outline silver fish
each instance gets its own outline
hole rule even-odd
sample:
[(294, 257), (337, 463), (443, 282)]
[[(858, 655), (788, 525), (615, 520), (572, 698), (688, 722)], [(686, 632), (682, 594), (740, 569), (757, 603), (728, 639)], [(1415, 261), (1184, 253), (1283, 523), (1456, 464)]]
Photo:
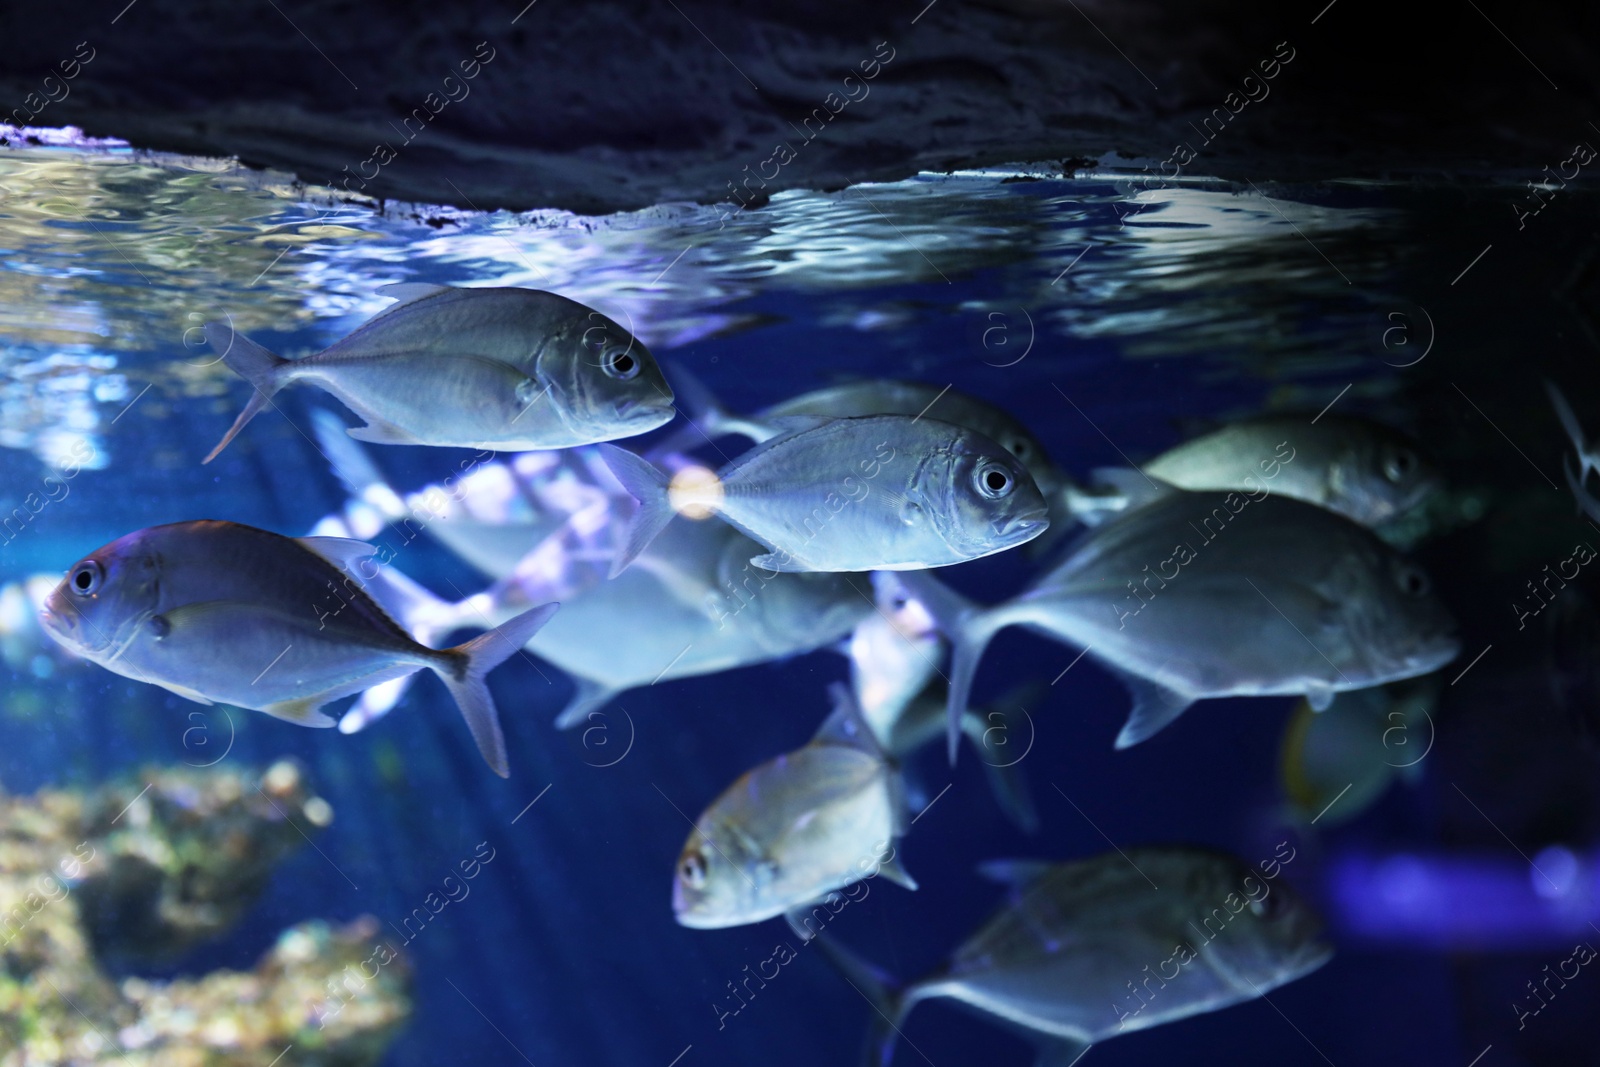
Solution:
[(917, 887), (895, 860), (893, 845), (906, 827), (899, 779), (843, 685), (831, 688), (835, 709), (809, 744), (749, 771), (729, 787), (698, 819), (676, 864), (672, 900), (678, 923), (695, 928), (717, 928), (755, 923), (810, 904), (835, 891), (879, 872), (913, 890)]
[(1003, 861), (983, 865), (982, 873), (1011, 887), (1011, 898), (933, 974), (903, 987), (821, 934), (815, 943), (876, 1006), (863, 1062), (888, 1067), (903, 1019), (920, 1002), (945, 997), (1025, 1032), (1039, 1045), (1041, 1067), (1067, 1067), (1082, 1057), (1092, 1043), (1247, 1002), (1313, 972), (1330, 958), (1333, 950), (1320, 940), (1321, 920), (1298, 893), (1230, 856), (1192, 847), (1143, 847), (1067, 863)]
[[(626, 573), (610, 581), (583, 585), (562, 601), (562, 612), (527, 647), (572, 676), (577, 692), (555, 721), (559, 728), (574, 727), (625, 690), (676, 678), (698, 676), (798, 655), (839, 642), (872, 608), (871, 600), (846, 574), (765, 574), (747, 563), (758, 546), (724, 524), (687, 522), (670, 527)], [(552, 589), (552, 578), (524, 563), (525, 571), (457, 604), (448, 604), (388, 569), (382, 579), (391, 584), (398, 618), (423, 641), (465, 625), (489, 625), (517, 612)], [(596, 568), (609, 564), (611, 550), (593, 560)]]
[(1305, 695), (1314, 709), (1326, 708), (1335, 693), (1427, 674), (1452, 660), (1459, 651), (1453, 621), (1422, 570), (1361, 526), (1334, 512), (1281, 496), (1172, 492), (1089, 533), (1060, 564), (1017, 597), (991, 609), (978, 608), (924, 573), (903, 575), (907, 587), (931, 611), (953, 643), (949, 728), (951, 756), (979, 657), (995, 633), (1020, 624), (1080, 648), (1122, 676), (1134, 694), (1134, 707), (1115, 745), (1120, 749), (1138, 743), (1167, 726), (1195, 700), (1226, 696)]
[(634, 435), (661, 426), (674, 416), (673, 395), (649, 351), (615, 322), (575, 301), (544, 291), (514, 288), (464, 288), (406, 283), (381, 289), (401, 301), (321, 353), (286, 361), (239, 334), (211, 324), (206, 337), (228, 366), (257, 387), (250, 401), (205, 463), (214, 458), (283, 386), (302, 379), (326, 389), (368, 423), (347, 432), (356, 439), (376, 443), (490, 448), (509, 451), (562, 448)]
[(663, 448), (687, 449), (701, 445), (706, 438), (740, 434), (759, 444), (781, 433), (782, 419), (798, 416), (851, 417), (874, 415), (928, 416), (975, 431), (996, 442), (1023, 463), (1048, 501), (1056, 495), (1064, 478), (1036, 436), (1006, 411), (981, 399), (946, 386), (942, 388), (919, 382), (887, 379), (864, 379), (813, 390), (765, 408), (752, 416), (730, 414), (704, 385), (675, 365), (670, 376), (693, 414), (692, 424), (671, 438)]
[(1096, 471), (1097, 479), (1111, 488), (1099, 493), (1065, 488), (1069, 509), (1091, 524), (1104, 514), (1124, 511), (1150, 498), (1150, 479), (1181, 489), (1256, 492), (1263, 489), (1331, 509), (1363, 525), (1375, 526), (1408, 512), (1442, 483), (1441, 475), (1413, 441), (1393, 429), (1364, 419), (1326, 414), (1314, 422), (1302, 415), (1261, 417), (1236, 422), (1171, 449), (1135, 470), (1115, 469)]
[(1040, 535), (1049, 523), (1044, 500), (1024, 467), (999, 445), (976, 432), (933, 420), (891, 415), (836, 419), (797, 418), (783, 434), (747, 451), (716, 475), (699, 467), (670, 478), (645, 460), (613, 445), (601, 450), (614, 475), (641, 504), (613, 573), (619, 573), (679, 511), (692, 517), (715, 514), (772, 550), (750, 562), (767, 571), (828, 571), (907, 570), (962, 562), (1012, 548)]
[(368, 560), (375, 550), (363, 542), (332, 538), (292, 539), (238, 523), (199, 521), (153, 527), (124, 536), (77, 562), (47, 600), (40, 617), (44, 629), (66, 648), (120, 675), (160, 686), (198, 703), (224, 702), (311, 727), (335, 725), (319, 708), (329, 702), (428, 667), (436, 672), (454, 697), (486, 761), (501, 777), (509, 774), (497, 713), (485, 680), (487, 673), (517, 651), (556, 612), (554, 603), (533, 609), (458, 647), (436, 650), (415, 642), (343, 568)]

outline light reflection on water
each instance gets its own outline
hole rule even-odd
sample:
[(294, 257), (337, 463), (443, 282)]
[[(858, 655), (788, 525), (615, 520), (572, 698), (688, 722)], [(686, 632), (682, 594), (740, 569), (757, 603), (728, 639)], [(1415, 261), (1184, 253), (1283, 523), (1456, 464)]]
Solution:
[[(840, 193), (783, 192), (760, 210), (674, 204), (598, 219), (554, 211), (482, 214), (423, 207), (393, 207), (385, 214), (238, 164), (107, 150), (39, 148), (0, 154), (0, 378), (0, 443), (58, 465), (66, 443), (87, 435), (99, 454), (106, 428), (135, 396), (145, 398), (127, 417), (148, 418), (188, 399), (215, 402), (234, 382), (204, 346), (198, 326), (225, 317), (240, 331), (301, 334), (287, 354), (315, 351), (389, 303), (373, 291), (389, 281), (416, 280), (551, 288), (613, 315), (656, 349), (668, 350), (707, 336), (760, 328), (771, 317), (740, 302), (781, 291), (822, 300), (821, 324), (881, 332), (928, 317), (1022, 308), (1056, 347), (1075, 339), (1115, 339), (1132, 358), (1237, 350), (1241, 359), (1281, 360), (1302, 355), (1350, 328), (1335, 312), (1306, 325), (1295, 318), (1307, 300), (1350, 300), (1349, 276), (1368, 281), (1386, 269), (1382, 247), (1369, 233), (1386, 225), (1387, 212), (1279, 201), (1201, 181), (1136, 192), (1112, 175), (1008, 184), (1000, 173), (970, 172), (853, 188)], [(1363, 354), (1334, 353), (1332, 366)]]

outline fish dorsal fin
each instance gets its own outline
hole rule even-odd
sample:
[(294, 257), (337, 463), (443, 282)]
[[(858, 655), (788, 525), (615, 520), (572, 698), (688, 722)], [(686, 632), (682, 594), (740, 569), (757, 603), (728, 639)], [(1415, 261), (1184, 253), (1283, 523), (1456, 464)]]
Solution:
[(314, 536), (294, 539), (304, 548), (342, 570), (348, 570), (357, 562), (377, 555), (379, 549), (366, 542), (349, 538)]
[(841, 683), (834, 683), (828, 687), (834, 709), (818, 730), (811, 743), (815, 745), (836, 745), (855, 748), (881, 759), (885, 757), (875, 734), (865, 719), (848, 686)]
[(789, 415), (760, 420), (761, 424), (771, 431), (771, 435), (757, 447), (769, 448), (800, 434), (838, 420), (831, 417), (814, 415)]
[(1123, 679), (1130, 691), (1134, 702), (1126, 723), (1116, 739), (1114, 748), (1121, 750), (1142, 742), (1169, 725), (1195, 701), (1193, 696), (1170, 688), (1158, 682), (1135, 675), (1122, 673)]
[(376, 288), (375, 292), (384, 297), (394, 299), (396, 303), (385, 309), (383, 315), (398, 308), (438, 294), (451, 291), (454, 287), (430, 283), (407, 282), (387, 284)]
[(1022, 889), (1047, 873), (1051, 866), (1047, 861), (1020, 859), (998, 859), (983, 862), (977, 865), (977, 871), (982, 878), (1010, 888)]

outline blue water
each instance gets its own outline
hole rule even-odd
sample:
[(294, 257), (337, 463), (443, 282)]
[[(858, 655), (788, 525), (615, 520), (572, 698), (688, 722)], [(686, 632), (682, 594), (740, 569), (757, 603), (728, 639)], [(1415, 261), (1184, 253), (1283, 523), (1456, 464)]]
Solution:
[[(229, 167), (65, 151), (0, 156), (0, 173), (19, 200), (0, 219), (1, 512), (39, 484), (67, 441), (88, 440), (98, 461), (0, 551), (0, 582), (60, 571), (89, 550), (135, 527), (221, 517), (298, 536), (346, 499), (309, 437), (309, 412), (332, 401), (311, 389), (290, 390), (210, 467), (198, 461), (230, 424), (247, 393), (186, 331), (224, 315), (267, 347), (290, 355), (322, 349), (386, 304), (375, 287), (400, 280), (549, 287), (607, 312), (740, 411), (849, 376), (896, 376), (956, 387), (1013, 410), (1072, 475), (1148, 457), (1196, 432), (1262, 409), (1364, 413), (1427, 433), (1447, 452), (1484, 456), (1465, 480), (1533, 482), (1468, 408), (1439, 409), (1453, 379), (1489, 409), (1503, 403), (1482, 364), (1494, 335), (1528, 336), (1473, 304), (1485, 295), (1444, 284), (1477, 246), (1437, 232), (1428, 201), (1399, 188), (1333, 187), (1258, 193), (1200, 181), (1142, 195), (1124, 226), (1130, 190), (1111, 175), (1006, 184), (996, 174), (937, 177), (831, 195), (788, 194), (719, 228), (719, 210), (675, 206), (611, 220), (401, 210), (384, 216)], [(485, 841), (495, 858), (406, 948), (415, 976), (415, 1015), (384, 1064), (836, 1064), (853, 1062), (871, 1008), (808, 947), (735, 1016), (725, 987), (795, 938), (780, 921), (722, 931), (687, 930), (672, 921), (670, 875), (692, 818), (744, 770), (807, 741), (826, 711), (825, 685), (846, 678), (846, 659), (825, 650), (784, 662), (632, 690), (609, 708), (600, 733), (552, 729), (572, 688), (556, 668), (515, 658), (490, 678), (504, 723), (513, 778), (488, 773), (442, 688), (424, 678), (394, 713), (358, 735), (305, 730), (252, 713), (206, 708), (88, 666), (41, 660), (8, 666), (2, 782), (14, 793), (132, 774), (142, 764), (301, 760), (337, 818), (286, 864), (240, 928), (174, 962), (130, 968), (153, 977), (252, 966), (284, 927), (307, 918), (375, 916), (391, 930)], [(919, 892), (877, 882), (831, 929), (902, 978), (928, 972), (999, 903), (1000, 890), (973, 873), (977, 861), (1008, 856), (1066, 859), (1146, 843), (1205, 843), (1258, 861), (1288, 839), (1299, 852), (1286, 877), (1326, 905), (1328, 857), (1361, 849), (1428, 849), (1462, 841), (1443, 760), (1345, 827), (1308, 833), (1279, 826), (1278, 748), (1291, 700), (1207, 701), (1147, 744), (1111, 751), (1129, 703), (1118, 681), (1071, 649), (1010, 630), (982, 663), (980, 698), (1028, 677), (1054, 678), (1024, 767), (1044, 826), (1030, 838), (1003, 819), (973, 758), (952, 770), (930, 749), (907, 768), (919, 820), (901, 849)], [(1510, 960), (1503, 976), (1468, 975), (1446, 951), (1341, 937), (1331, 964), (1259, 1001), (1095, 1046), (1092, 1064), (1468, 1063), (1490, 1041), (1513, 1063), (1510, 1001), (1545, 956)], [(896, 1063), (1030, 1063), (1028, 1045), (994, 1025), (935, 1002), (912, 1015)], [(1410, 369), (1382, 339), (1388, 313), (1415, 300), (1450, 323), (1456, 347)], [(394, 486), (413, 490), (452, 471), (470, 453), (388, 447), (378, 458)], [(988, 601), (1020, 588), (1033, 565), (1015, 553), (953, 570), (951, 582)], [(399, 567), (443, 593), (481, 580), (426, 538), (408, 546)], [(1506, 430), (1554, 475), (1560, 434), (1508, 413)], [(1506, 641), (1500, 604), (1464, 612), (1468, 651)], [(1518, 268), (1491, 260), (1476, 267), (1515, 288)], [(1480, 825), (1471, 838), (1485, 852), (1505, 845)], [(1548, 317), (1530, 330), (1580, 335)], [(38, 694), (44, 710), (24, 716), (22, 693)], [(1566, 830), (1576, 848), (1593, 818)], [(1458, 580), (1453, 607), (1476, 595)]]

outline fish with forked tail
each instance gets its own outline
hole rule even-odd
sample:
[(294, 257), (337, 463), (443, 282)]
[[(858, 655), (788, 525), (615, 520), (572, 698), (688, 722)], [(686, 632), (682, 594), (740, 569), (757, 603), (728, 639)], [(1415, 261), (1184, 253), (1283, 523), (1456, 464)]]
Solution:
[(678, 513), (697, 519), (714, 514), (772, 550), (750, 561), (766, 571), (854, 571), (919, 569), (967, 561), (1015, 547), (1043, 533), (1048, 524), (1045, 501), (1024, 466), (1001, 446), (977, 432), (932, 420), (890, 415), (829, 419), (798, 416), (782, 423), (784, 432), (737, 457), (719, 473), (693, 467), (671, 478), (641, 457), (613, 445), (600, 447), (609, 467), (640, 506), (612, 573), (620, 573)]
[(1020, 624), (1079, 648), (1123, 677), (1134, 696), (1134, 707), (1116, 743), (1119, 749), (1139, 743), (1165, 727), (1197, 700), (1225, 696), (1305, 695), (1314, 709), (1326, 709), (1335, 693), (1426, 674), (1448, 663), (1460, 651), (1452, 618), (1433, 590), (1426, 574), (1365, 528), (1334, 512), (1286, 497), (1170, 491), (1143, 507), (1094, 530), (1061, 563), (1012, 600), (988, 609), (970, 603), (927, 574), (902, 574), (907, 589), (930, 610), (953, 644), (948, 728), (951, 759), (978, 662), (996, 632)]
[(401, 300), (345, 338), (314, 356), (285, 360), (230, 329), (208, 325), (206, 338), (228, 366), (256, 387), (251, 400), (204, 463), (213, 460), (281, 388), (299, 380), (315, 384), (333, 394), (368, 424), (348, 431), (356, 439), (373, 443), (486, 448), (511, 451), (562, 448), (636, 435), (665, 424), (674, 416), (672, 393), (649, 351), (617, 323), (575, 301), (549, 292), (516, 288), (470, 288), (408, 283), (383, 287), (380, 292)]
[(1040, 1047), (1039, 1067), (1071, 1067), (1093, 1043), (1249, 1001), (1315, 971), (1333, 952), (1320, 938), (1321, 920), (1293, 890), (1228, 855), (1190, 847), (1140, 847), (1071, 862), (1000, 861), (982, 865), (983, 874), (1010, 887), (1012, 897), (933, 974), (902, 986), (820, 933), (814, 942), (875, 1008), (862, 1061), (868, 1067), (888, 1067), (904, 1019), (918, 1002), (946, 998), (1021, 1030)]
[(41, 613), (42, 627), (66, 648), (119, 675), (154, 684), (200, 704), (223, 702), (307, 726), (330, 727), (335, 721), (318, 710), (326, 703), (427, 668), (437, 672), (458, 705), (485, 760), (501, 777), (508, 774), (503, 738), (485, 676), (529, 640), (557, 609), (554, 603), (534, 608), (462, 645), (437, 651), (413, 640), (344, 569), (371, 557), (375, 550), (364, 542), (324, 537), (293, 539), (244, 525), (206, 520), (151, 527), (122, 537), (77, 562), (47, 600)]

